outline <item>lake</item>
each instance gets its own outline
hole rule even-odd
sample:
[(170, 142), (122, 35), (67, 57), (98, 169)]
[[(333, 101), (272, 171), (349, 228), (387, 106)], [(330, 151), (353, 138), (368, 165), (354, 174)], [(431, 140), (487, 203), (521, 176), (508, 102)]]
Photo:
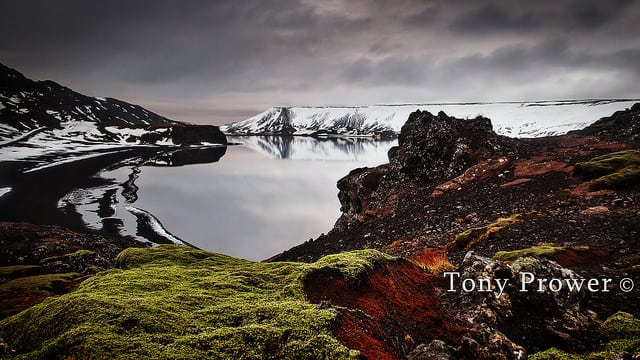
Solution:
[[(97, 186), (73, 190), (58, 202), (59, 209), (72, 209), (81, 215), (83, 222), (92, 229), (150, 239), (149, 232), (161, 233), (200, 248), (250, 260), (263, 260), (330, 230), (340, 214), (336, 182), (354, 168), (378, 165), (387, 162), (387, 152), (397, 141), (378, 141), (366, 138), (315, 139), (308, 137), (230, 137), (229, 141), (240, 144), (227, 147), (223, 156), (216, 162), (179, 166), (165, 166), (160, 162), (147, 162), (141, 166), (132, 161), (101, 172), (100, 177), (106, 179)], [(151, 231), (142, 229), (144, 216), (151, 219)]]

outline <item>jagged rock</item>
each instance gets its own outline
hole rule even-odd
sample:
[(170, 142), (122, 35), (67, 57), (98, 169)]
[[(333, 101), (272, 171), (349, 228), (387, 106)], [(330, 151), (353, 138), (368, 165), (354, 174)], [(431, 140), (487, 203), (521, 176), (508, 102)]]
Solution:
[[(459, 119), (448, 116), (442, 112), (435, 115), (428, 112), (415, 111), (402, 128), (398, 141), (399, 145), (389, 150), (389, 163), (375, 168), (363, 168), (354, 170), (348, 175), (338, 181), (339, 197), (343, 214), (339, 226), (355, 221), (367, 221), (393, 213), (398, 203), (405, 196), (410, 196), (413, 187), (418, 186), (430, 189), (450, 179), (463, 174), (466, 170), (483, 161), (490, 165), (492, 159), (498, 158), (515, 151), (514, 140), (495, 134), (489, 119), (482, 117), (471, 119)], [(506, 158), (499, 163), (506, 165)], [(502, 168), (494, 166), (496, 170)]]
[[(512, 349), (511, 340), (529, 349), (544, 349), (554, 346), (572, 351), (584, 351), (596, 345), (593, 340), (598, 337), (596, 331), (599, 324), (599, 317), (586, 307), (589, 294), (584, 288), (579, 292), (568, 291), (566, 286), (559, 291), (551, 291), (548, 284), (539, 285), (538, 279), (581, 279), (580, 275), (548, 259), (531, 257), (521, 258), (510, 264), (480, 256), (468, 251), (460, 268), (460, 279), (488, 279), (493, 285), (496, 279), (506, 279), (506, 285), (503, 293), (495, 286), (489, 291), (484, 292), (476, 290), (469, 292), (460, 291), (454, 294), (456, 306), (464, 309), (456, 315), (461, 321), (467, 321), (471, 327), (494, 329), (509, 334), (509, 342), (502, 338), (503, 335), (490, 335), (496, 337), (495, 347)], [(528, 284), (530, 277), (524, 273), (536, 278), (532, 283)]]
[(410, 115), (407, 121), (402, 128), (398, 141), (398, 147), (389, 150), (389, 159), (392, 168), (410, 180), (425, 184), (443, 181), (459, 175), (466, 169), (484, 159), (488, 159), (507, 153), (510, 148), (510, 139), (497, 135), (493, 130), (490, 119), (479, 117), (472, 119), (457, 119), (440, 112), (435, 116), (428, 112), (416, 111)]
[(452, 360), (454, 359), (449, 351), (445, 342), (436, 339), (427, 345), (426, 344), (422, 344), (418, 346), (408, 355), (407, 360)]

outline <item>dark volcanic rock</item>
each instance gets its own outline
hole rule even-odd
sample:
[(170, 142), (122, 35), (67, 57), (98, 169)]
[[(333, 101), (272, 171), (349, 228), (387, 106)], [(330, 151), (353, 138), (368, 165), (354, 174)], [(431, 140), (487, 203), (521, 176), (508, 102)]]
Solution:
[(389, 164), (371, 169), (357, 169), (338, 181), (339, 197), (343, 214), (340, 223), (348, 223), (356, 219), (360, 221), (391, 214), (404, 194), (397, 191), (404, 187), (407, 191), (416, 186), (427, 189), (434, 188), (437, 184), (460, 175), (467, 169), (481, 161), (512, 153), (515, 148), (513, 140), (496, 134), (493, 130), (490, 120), (483, 117), (467, 120), (452, 118), (441, 112), (436, 116), (428, 112), (415, 111), (402, 128), (399, 138), (399, 145), (389, 150)]
[[(489, 120), (483, 117), (467, 120), (452, 118), (441, 112), (436, 117), (428, 112), (417, 111), (411, 114), (399, 137), (399, 146), (389, 150), (390, 163), (373, 168), (356, 169), (337, 183), (342, 214), (329, 236), (322, 235), (317, 241), (308, 242), (283, 253), (273, 259), (312, 261), (326, 254), (352, 249), (371, 247), (381, 249), (408, 234), (406, 227), (426, 227), (415, 220), (415, 216), (426, 216), (425, 202), (420, 199), (425, 194), (430, 194), (444, 181), (460, 176), (463, 183), (471, 183), (489, 175), (496, 175), (508, 162), (500, 157), (509, 156), (515, 157), (520, 148), (516, 140), (494, 134)], [(413, 211), (410, 218), (396, 218), (398, 211), (409, 206), (419, 206), (419, 212)], [(388, 225), (390, 217), (407, 223), (400, 232)], [(470, 168), (475, 171), (466, 173)]]
[(54, 226), (42, 226), (26, 223), (0, 222), (0, 319), (16, 313), (40, 302), (49, 296), (63, 294), (76, 288), (83, 280), (99, 271), (105, 270), (113, 267), (117, 255), (127, 247), (145, 247), (150, 246), (129, 237), (120, 237), (78, 233)]
[(171, 138), (174, 144), (179, 145), (188, 145), (205, 143), (218, 144), (227, 144), (226, 136), (223, 134), (217, 126), (207, 125), (191, 125), (187, 126), (173, 126), (171, 134)]
[[(640, 294), (638, 287), (626, 293), (617, 284), (624, 278), (636, 279), (640, 274), (640, 184), (636, 168), (618, 164), (604, 174), (609, 180), (624, 181), (624, 186), (602, 188), (593, 185), (604, 178), (579, 177), (586, 165), (636, 157), (639, 106), (600, 121), (600, 125), (579, 134), (530, 139), (509, 139), (494, 135), (486, 118), (466, 121), (449, 118), (443, 114), (414, 113), (402, 131), (399, 146), (389, 151), (390, 163), (373, 168), (356, 169), (338, 182), (343, 214), (330, 232), (291, 249), (271, 259), (312, 261), (328, 254), (357, 249), (372, 248), (414, 260), (426, 268), (457, 270), (466, 278), (508, 279), (511, 285), (499, 299), (494, 293), (446, 293), (440, 298), (445, 313), (474, 330), (474, 336), (455, 344), (444, 338), (424, 339), (411, 355), (416, 358), (427, 357), (426, 350), (433, 339), (445, 341), (453, 358), (481, 358), (490, 347), (508, 353), (526, 348), (529, 353), (555, 347), (573, 352), (588, 351), (601, 345), (598, 329), (600, 322), (618, 311), (640, 315), (636, 299)], [(530, 272), (539, 278), (579, 279), (613, 279), (606, 291), (568, 294), (549, 290), (520, 292), (519, 272)], [(494, 257), (509, 260), (500, 263)]]
[(398, 147), (392, 148), (389, 152), (390, 170), (402, 174), (407, 180), (429, 185), (460, 175), (464, 170), (475, 164), (480, 160), (507, 154), (513, 146), (511, 139), (497, 135), (493, 130), (491, 122), (488, 118), (481, 117), (466, 120), (450, 117), (441, 111), (435, 116), (428, 112), (416, 111), (410, 115), (408, 120), (402, 128), (398, 141)]
[(584, 136), (596, 136), (610, 138), (614, 138), (620, 141), (634, 142), (637, 146), (640, 142), (640, 103), (636, 103), (629, 109), (615, 112), (612, 116), (602, 118), (591, 125), (583, 129), (570, 132), (570, 134), (574, 134)]

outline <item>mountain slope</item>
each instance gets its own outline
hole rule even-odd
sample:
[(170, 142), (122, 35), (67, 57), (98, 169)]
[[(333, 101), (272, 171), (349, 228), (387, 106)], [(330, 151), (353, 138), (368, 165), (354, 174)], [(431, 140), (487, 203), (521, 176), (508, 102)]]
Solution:
[(0, 64), (0, 150), (0, 161), (19, 161), (24, 163), (23, 172), (31, 171), (113, 152), (120, 152), (133, 146), (216, 145), (226, 145), (226, 139), (216, 126), (200, 125), (192, 125), (168, 119), (145, 109), (116, 99), (88, 97), (52, 81), (34, 81), (27, 78), (17, 71)]
[(0, 135), (5, 137), (13, 132), (19, 132), (44, 127), (60, 128), (64, 122), (73, 121), (81, 121), (92, 122), (104, 126), (135, 126), (155, 124), (179, 124), (178, 122), (170, 120), (136, 105), (130, 104), (116, 99), (88, 97), (50, 80), (42, 81), (32, 81), (17, 71), (0, 64), (0, 121), (2, 125)]
[(620, 99), (618, 100), (579, 100), (522, 102), (414, 104), (360, 106), (356, 107), (275, 107), (246, 120), (221, 126), (221, 130), (227, 135), (329, 135), (394, 137), (399, 133), (402, 126), (411, 113), (418, 109), (435, 113), (443, 111), (449, 115), (460, 118), (473, 118), (480, 116), (491, 118), (497, 134), (515, 137), (537, 137), (563, 134), (571, 130), (583, 128), (603, 117), (632, 106), (635, 100)]
[(89, 143), (152, 144), (161, 143), (169, 145), (194, 144), (202, 142), (225, 144), (226, 140), (216, 127), (191, 125), (168, 119), (138, 106), (115, 99), (88, 97), (52, 81), (32, 81), (17, 71), (0, 64), (0, 142), (0, 146), (10, 145), (27, 139), (40, 132), (48, 133), (40, 141), (55, 143), (62, 141), (70, 141), (79, 146)]

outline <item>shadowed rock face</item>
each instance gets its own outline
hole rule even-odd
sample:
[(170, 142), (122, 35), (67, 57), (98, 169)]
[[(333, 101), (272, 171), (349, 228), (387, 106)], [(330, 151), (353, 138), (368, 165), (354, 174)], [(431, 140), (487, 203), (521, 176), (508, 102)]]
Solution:
[(509, 153), (513, 147), (512, 140), (503, 136), (499, 136), (493, 131), (491, 122), (488, 118), (480, 117), (468, 120), (452, 118), (441, 112), (436, 115), (426, 112), (417, 111), (411, 114), (408, 120), (402, 128), (398, 147), (391, 149), (389, 153), (390, 170), (399, 173), (408, 181), (415, 181), (427, 185), (431, 184), (460, 175), (466, 169), (475, 164), (481, 159), (486, 159)]

